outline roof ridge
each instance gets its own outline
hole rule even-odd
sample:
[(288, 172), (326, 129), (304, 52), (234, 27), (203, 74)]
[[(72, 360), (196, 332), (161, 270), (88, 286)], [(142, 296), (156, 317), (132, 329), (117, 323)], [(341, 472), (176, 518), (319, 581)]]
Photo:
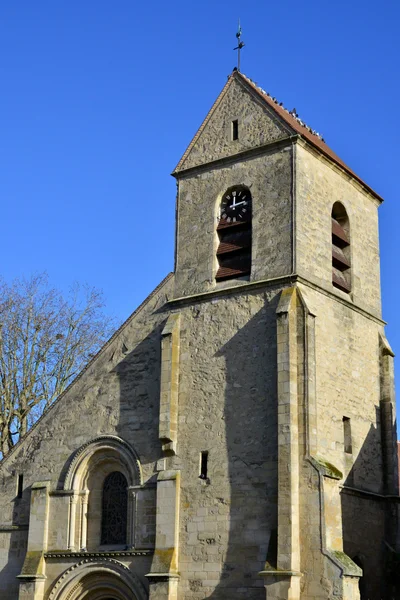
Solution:
[(299, 116), (295, 108), (290, 111), (283, 105), (283, 102), (279, 102), (276, 97), (273, 97), (270, 93), (265, 90), (249, 77), (243, 73), (239, 74), (244, 78), (255, 87), (256, 87), (258, 91), (265, 95), (273, 101), (276, 105), (280, 107), (284, 110), (292, 117), (297, 121), (299, 125), (306, 128), (313, 135), (314, 135), (323, 142), (325, 141), (322, 135), (318, 132), (305, 123)]
[(252, 91), (268, 105), (284, 123), (290, 127), (292, 131), (314, 147), (322, 154), (344, 171), (354, 180), (358, 182), (365, 190), (380, 202), (384, 199), (378, 194), (353, 171), (340, 158), (326, 143), (322, 135), (305, 123), (298, 115), (296, 109), (289, 110), (284, 107), (283, 102), (279, 103), (276, 98), (272, 96), (262, 88), (256, 84), (253, 80), (235, 68), (229, 76), (227, 81), (190, 143), (185, 152), (172, 173), (175, 177), (178, 170), (184, 170), (183, 165), (206, 126), (210, 118), (222, 100), (233, 80), (237, 80), (247, 87), (248, 92)]
[(381, 203), (384, 199), (366, 183), (351, 169), (346, 164), (326, 143), (322, 137), (318, 137), (317, 133), (306, 125), (302, 120), (298, 118), (297, 113), (290, 112), (280, 104), (276, 102), (276, 98), (272, 97), (255, 83), (248, 77), (237, 70), (233, 73), (238, 77), (261, 97), (277, 114), (303, 138), (329, 159), (345, 171), (365, 189)]

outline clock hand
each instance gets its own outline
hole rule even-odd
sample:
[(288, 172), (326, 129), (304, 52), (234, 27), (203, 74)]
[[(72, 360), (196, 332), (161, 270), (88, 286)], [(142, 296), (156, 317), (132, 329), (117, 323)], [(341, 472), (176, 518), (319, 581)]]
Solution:
[(241, 205), (241, 204), (245, 204), (246, 206), (247, 202), (247, 201), (244, 200), (244, 201), (239, 202), (235, 204), (235, 207)]

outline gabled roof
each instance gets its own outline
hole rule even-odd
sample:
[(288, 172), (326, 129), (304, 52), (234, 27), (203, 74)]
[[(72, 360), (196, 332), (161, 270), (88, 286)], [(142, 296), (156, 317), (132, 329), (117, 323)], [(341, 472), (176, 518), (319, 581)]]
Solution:
[(272, 108), (276, 115), (287, 125), (292, 129), (293, 134), (297, 134), (309, 143), (316, 149), (341, 168), (357, 181), (376, 198), (382, 203), (383, 199), (340, 159), (326, 143), (320, 135), (305, 124), (294, 111), (290, 112), (280, 103), (274, 98), (273, 98), (248, 77), (235, 69), (228, 78), (227, 82), (211, 108), (203, 122), (180, 160), (173, 173), (174, 174), (182, 168), (184, 162), (215, 111), (221, 103), (230, 86), (235, 79), (241, 82), (248, 90), (253, 92), (270, 108)]

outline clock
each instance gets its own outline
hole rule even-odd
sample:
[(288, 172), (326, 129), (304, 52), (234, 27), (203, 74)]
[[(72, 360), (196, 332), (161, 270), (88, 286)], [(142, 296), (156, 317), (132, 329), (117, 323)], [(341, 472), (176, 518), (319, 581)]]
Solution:
[(251, 210), (251, 197), (247, 189), (233, 188), (223, 197), (220, 209), (220, 218), (229, 223), (244, 222), (250, 218)]

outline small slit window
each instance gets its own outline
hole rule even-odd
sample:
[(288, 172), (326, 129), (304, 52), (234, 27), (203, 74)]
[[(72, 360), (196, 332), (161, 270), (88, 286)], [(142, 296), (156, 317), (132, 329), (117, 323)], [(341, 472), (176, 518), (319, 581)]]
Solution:
[(200, 454), (200, 473), (199, 478), (205, 480), (208, 478), (208, 451), (202, 451)]
[(332, 210), (332, 282), (333, 286), (346, 293), (351, 293), (351, 271), (350, 234), (350, 230), (348, 217), (345, 209), (341, 203), (335, 203)]
[(17, 487), (17, 498), (22, 498), (23, 492), (23, 474), (19, 474), (18, 476)]
[(237, 118), (236, 120), (232, 120), (231, 125), (231, 137), (232, 141), (238, 140), (239, 136), (239, 126)]
[(350, 418), (346, 417), (343, 417), (343, 423), (344, 445), (344, 452), (348, 454), (352, 454), (352, 444), (351, 427), (351, 423)]
[(216, 276), (217, 281), (239, 278), (249, 276), (251, 270), (252, 198), (249, 189), (241, 185), (230, 187), (223, 196), (220, 206), (217, 229), (218, 239), (217, 256), (218, 266)]

